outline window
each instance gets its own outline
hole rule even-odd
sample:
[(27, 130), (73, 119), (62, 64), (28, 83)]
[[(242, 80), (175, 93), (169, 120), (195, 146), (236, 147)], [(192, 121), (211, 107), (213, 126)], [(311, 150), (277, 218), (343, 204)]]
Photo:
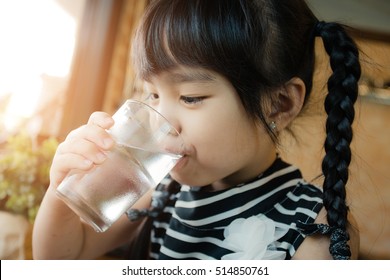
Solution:
[(69, 80), (76, 43), (79, 24), (82, 17), (86, 0), (80, 1), (50, 0), (14, 0), (10, 1), (0, 1), (0, 122), (0, 139), (21, 129), (26, 129), (32, 134), (42, 133), (55, 135), (60, 116), (59, 106), (63, 103), (63, 99)]

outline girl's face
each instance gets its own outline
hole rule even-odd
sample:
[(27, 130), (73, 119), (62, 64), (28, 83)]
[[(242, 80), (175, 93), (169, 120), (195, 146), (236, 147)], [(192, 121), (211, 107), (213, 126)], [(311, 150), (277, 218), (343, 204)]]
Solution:
[(214, 72), (198, 68), (178, 67), (172, 70), (161, 73), (152, 77), (145, 85), (148, 96), (147, 103), (156, 109), (173, 124), (183, 137), (186, 148), (185, 155), (170, 173), (173, 178), (182, 184), (193, 186), (210, 186), (216, 190), (232, 186), (254, 178), (270, 166), (275, 159), (276, 155), (275, 146), (263, 127), (254, 123), (247, 115), (237, 93), (229, 81), (222, 76)]

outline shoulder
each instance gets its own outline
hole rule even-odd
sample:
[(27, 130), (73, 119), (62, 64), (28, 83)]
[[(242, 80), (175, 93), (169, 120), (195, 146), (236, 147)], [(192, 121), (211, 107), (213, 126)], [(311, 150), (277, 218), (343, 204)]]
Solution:
[(322, 198), (321, 199), (322, 202), (323, 191), (322, 193), (322, 188), (321, 188), (316, 185), (309, 183), (303, 179), (297, 186), (297, 188), (295, 188), (293, 192), (297, 194), (304, 194), (310, 197)]
[(299, 220), (305, 223), (313, 223), (316, 217), (318, 217), (319, 213), (323, 206), (323, 197), (322, 190), (314, 185), (310, 184), (301, 179), (297, 184), (281, 191), (280, 201), (278, 203), (283, 207), (290, 210), (294, 211), (296, 215), (291, 216), (291, 222), (294, 222), (294, 220)]
[[(301, 244), (292, 259), (302, 259), (300, 260), (316, 259), (320, 260), (333, 259), (329, 251), (330, 240), (328, 235), (317, 234), (310, 236), (306, 237), (302, 244)], [(352, 255), (351, 259), (356, 259), (358, 258), (360, 239), (356, 221), (350, 212), (348, 217), (349, 223), (348, 230), (350, 237), (349, 244), (351, 251)], [(327, 224), (326, 215), (326, 211), (323, 207), (315, 220), (315, 224)]]

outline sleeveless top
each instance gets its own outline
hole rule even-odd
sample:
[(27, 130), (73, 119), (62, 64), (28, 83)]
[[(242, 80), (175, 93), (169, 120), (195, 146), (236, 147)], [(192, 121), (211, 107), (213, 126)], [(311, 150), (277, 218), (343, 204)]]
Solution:
[[(290, 259), (304, 240), (305, 234), (299, 229), (298, 224), (312, 224), (322, 207), (322, 190), (306, 182), (298, 169), (277, 158), (273, 164), (263, 173), (251, 181), (221, 191), (209, 192), (205, 191), (201, 188), (196, 188), (176, 183), (168, 176), (158, 185), (152, 199), (152, 207), (160, 204), (161, 208), (152, 223), (150, 246), (150, 258), (155, 259), (220, 259), (235, 252), (234, 246), (226, 244), (226, 229), (231, 227), (233, 221), (241, 222), (235, 228), (238, 232), (236, 242), (244, 242), (246, 247), (253, 251), (262, 241), (264, 237), (260, 235), (261, 228), (255, 228), (261, 225), (250, 217), (265, 217), (273, 221), (275, 226), (279, 231), (279, 235), (272, 245), (272, 250), (283, 253), (283, 258)], [(174, 191), (171, 190), (162, 207), (159, 198), (166, 188), (174, 185)], [(252, 257), (244, 254), (243, 258), (247, 259)], [(240, 255), (230, 255), (234, 257)]]

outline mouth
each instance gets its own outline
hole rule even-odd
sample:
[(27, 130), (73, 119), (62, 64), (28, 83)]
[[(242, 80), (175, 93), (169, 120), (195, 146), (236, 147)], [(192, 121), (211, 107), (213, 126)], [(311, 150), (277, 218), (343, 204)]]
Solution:
[(189, 159), (187, 155), (183, 155), (178, 161), (175, 165), (172, 171), (177, 171), (181, 169), (185, 166)]

